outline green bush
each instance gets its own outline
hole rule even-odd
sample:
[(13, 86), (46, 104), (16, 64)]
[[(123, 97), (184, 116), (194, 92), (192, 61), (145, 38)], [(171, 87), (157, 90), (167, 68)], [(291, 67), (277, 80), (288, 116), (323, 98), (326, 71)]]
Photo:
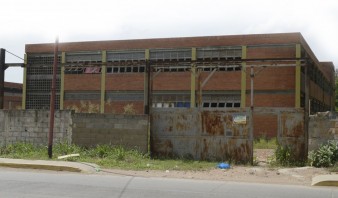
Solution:
[(338, 141), (332, 140), (331, 140), (326, 143), (328, 144), (321, 145), (317, 150), (309, 152), (309, 162), (311, 166), (318, 167), (329, 167), (334, 165), (338, 160)]

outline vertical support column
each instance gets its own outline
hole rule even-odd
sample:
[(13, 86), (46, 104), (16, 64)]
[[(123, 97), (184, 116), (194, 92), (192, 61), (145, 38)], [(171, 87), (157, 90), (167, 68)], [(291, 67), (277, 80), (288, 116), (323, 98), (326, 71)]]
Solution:
[(65, 68), (64, 64), (66, 63), (66, 57), (65, 52), (62, 52), (61, 63), (61, 69), (60, 73), (61, 77), (60, 86), (60, 110), (64, 110), (64, 74)]
[(2, 49), (1, 47), (0, 52), (0, 109), (3, 109), (4, 107), (4, 83), (5, 67), (5, 51), (6, 53), (5, 49)]
[[(295, 77), (295, 108), (300, 108), (301, 89), (301, 65), (300, 60), (296, 60)], [(300, 44), (296, 44), (296, 58), (301, 58), (301, 46)]]
[(107, 55), (106, 51), (102, 51), (102, 60), (101, 77), (101, 94), (100, 109), (100, 113), (104, 113), (105, 109), (105, 98), (106, 82), (106, 66), (107, 58), (106, 54)]
[(308, 134), (309, 128), (309, 121), (310, 109), (309, 92), (309, 88), (310, 80), (308, 75), (308, 71), (309, 63), (307, 62), (304, 69), (304, 74), (305, 92), (305, 98), (304, 115), (304, 128), (305, 136), (304, 134), (305, 144), (305, 149), (304, 153), (308, 153), (309, 137), (309, 132)]
[[(245, 108), (246, 106), (246, 62), (244, 61), (242, 61), (241, 79), (241, 105), (240, 103), (241, 108)], [(242, 60), (245, 60), (247, 57), (247, 46), (242, 46)]]
[(27, 86), (26, 88), (27, 81), (26, 83), (27, 79), (27, 54), (25, 54), (24, 57), (24, 61), (23, 76), (23, 80), (22, 95), (22, 103), (21, 107), (22, 105), (21, 109), (24, 110), (26, 109), (26, 92)]
[(191, 89), (190, 104), (190, 108), (195, 108), (196, 104), (196, 62), (195, 62), (197, 59), (196, 48), (192, 48), (192, 54), (191, 58), (192, 62), (191, 69)]
[(149, 102), (150, 84), (150, 62), (149, 64), (150, 56), (150, 51), (151, 50), (147, 49), (145, 51), (145, 60), (146, 62), (144, 76), (144, 114), (148, 114), (150, 113), (149, 110), (150, 109), (149, 106), (150, 105)]

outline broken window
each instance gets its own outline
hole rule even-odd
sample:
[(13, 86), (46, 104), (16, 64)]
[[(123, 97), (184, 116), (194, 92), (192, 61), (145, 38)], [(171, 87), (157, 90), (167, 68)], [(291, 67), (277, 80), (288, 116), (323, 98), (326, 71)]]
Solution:
[(97, 73), (101, 73), (101, 68), (99, 67), (86, 67), (84, 73), (89, 74)]

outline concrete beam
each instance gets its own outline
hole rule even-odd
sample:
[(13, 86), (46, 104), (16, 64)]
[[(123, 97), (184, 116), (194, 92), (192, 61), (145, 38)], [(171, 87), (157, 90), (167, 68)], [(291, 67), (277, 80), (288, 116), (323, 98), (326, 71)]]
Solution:
[(201, 89), (205, 86), (210, 79), (217, 70), (216, 68), (214, 69), (213, 70), (202, 83), (201, 85)]

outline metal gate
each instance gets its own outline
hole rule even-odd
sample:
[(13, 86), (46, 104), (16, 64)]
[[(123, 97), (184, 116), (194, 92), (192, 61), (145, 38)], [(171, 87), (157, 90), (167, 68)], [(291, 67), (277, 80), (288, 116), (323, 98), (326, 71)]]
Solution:
[(151, 116), (151, 142), (153, 154), (161, 156), (172, 156), (185, 157), (200, 160), (215, 160), (230, 161), (238, 163), (248, 163), (252, 162), (253, 156), (253, 139), (251, 123), (251, 115), (249, 109), (233, 109), (225, 111), (221, 110), (180, 109), (176, 108), (170, 109), (153, 109)]

